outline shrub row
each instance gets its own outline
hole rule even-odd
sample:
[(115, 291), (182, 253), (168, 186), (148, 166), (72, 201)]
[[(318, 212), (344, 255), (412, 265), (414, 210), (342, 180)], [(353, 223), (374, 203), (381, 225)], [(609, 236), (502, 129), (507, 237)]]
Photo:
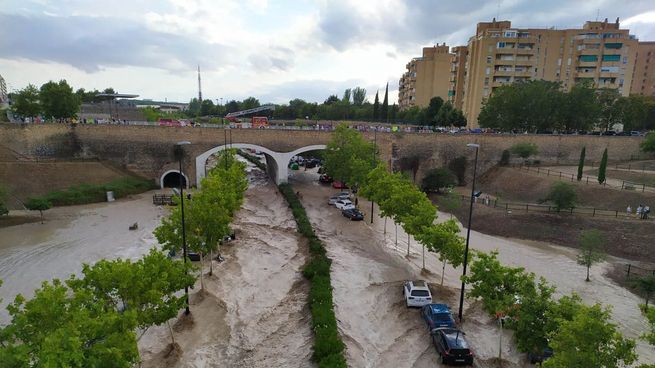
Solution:
[(310, 282), (309, 303), (312, 316), (312, 325), (315, 337), (313, 358), (318, 364), (319, 368), (347, 367), (344, 355), (344, 344), (338, 332), (336, 318), (334, 313), (330, 273), (331, 259), (327, 257), (325, 248), (314, 232), (304, 208), (290, 185), (282, 183), (279, 188), (289, 204), (297, 225), (298, 232), (308, 239), (310, 254), (310, 258), (303, 270), (303, 274)]
[(59, 206), (74, 205), (106, 201), (106, 192), (113, 191), (115, 198), (120, 198), (128, 195), (140, 193), (157, 187), (152, 180), (134, 177), (124, 177), (110, 182), (106, 184), (83, 184), (71, 187), (66, 190), (60, 191), (52, 191), (42, 196), (34, 197), (29, 199), (42, 199), (46, 200), (55, 206)]
[(238, 150), (238, 154), (261, 169), (261, 170), (266, 171), (266, 166), (264, 163), (263, 164), (259, 158), (241, 150)]

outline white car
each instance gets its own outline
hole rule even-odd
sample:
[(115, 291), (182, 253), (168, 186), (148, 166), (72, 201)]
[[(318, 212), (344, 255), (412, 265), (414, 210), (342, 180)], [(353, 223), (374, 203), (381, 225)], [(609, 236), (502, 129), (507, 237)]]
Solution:
[(406, 301), (407, 307), (422, 307), (428, 304), (432, 303), (432, 298), (431, 293), (428, 286), (426, 282), (422, 280), (418, 281), (405, 281), (403, 285), (403, 295)]
[(349, 196), (347, 195), (336, 195), (329, 198), (328, 203), (330, 205), (335, 205), (337, 201), (342, 200), (349, 200)]
[(355, 207), (355, 205), (348, 199), (338, 199), (335, 204), (336, 208), (343, 211), (344, 210), (354, 209)]

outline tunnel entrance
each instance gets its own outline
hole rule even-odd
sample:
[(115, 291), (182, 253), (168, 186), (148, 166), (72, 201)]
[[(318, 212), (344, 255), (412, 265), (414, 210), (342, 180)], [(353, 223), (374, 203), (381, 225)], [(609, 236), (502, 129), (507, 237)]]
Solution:
[(184, 188), (188, 188), (188, 184), (187, 179), (184, 175), (182, 175), (177, 171), (169, 171), (162, 176), (161, 183), (161, 188), (180, 188), (180, 179), (182, 180), (182, 184)]

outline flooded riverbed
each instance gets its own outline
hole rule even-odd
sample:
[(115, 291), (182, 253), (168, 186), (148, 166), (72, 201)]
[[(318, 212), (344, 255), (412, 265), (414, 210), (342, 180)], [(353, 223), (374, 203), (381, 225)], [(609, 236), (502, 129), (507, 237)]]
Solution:
[[(3, 281), (0, 291), (0, 297), (3, 301), (0, 311), (0, 322), (7, 322), (8, 314), (5, 307), (19, 293), (29, 298), (33, 295), (33, 290), (39, 287), (43, 281), (55, 278), (66, 279), (72, 274), (80, 274), (83, 263), (93, 263), (104, 258), (139, 258), (157, 243), (152, 233), (165, 212), (164, 208), (152, 205), (152, 191), (110, 203), (106, 203), (54, 208), (45, 212), (45, 223), (36, 222), (0, 228), (0, 277)], [(134, 222), (138, 222), (139, 228), (133, 231), (128, 229)]]

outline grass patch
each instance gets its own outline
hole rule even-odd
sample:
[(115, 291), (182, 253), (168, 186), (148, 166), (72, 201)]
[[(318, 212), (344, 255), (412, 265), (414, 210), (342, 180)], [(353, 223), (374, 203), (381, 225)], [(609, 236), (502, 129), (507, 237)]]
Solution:
[(258, 157), (250, 154), (242, 150), (238, 150), (237, 153), (244, 158), (259, 168), (264, 171), (266, 171), (266, 165), (263, 163), (261, 161)]
[(311, 283), (309, 294), (309, 303), (312, 316), (312, 326), (314, 333), (314, 349), (313, 358), (318, 364), (319, 368), (347, 367), (345, 358), (343, 353), (345, 346), (338, 332), (336, 318), (334, 312), (330, 273), (331, 259), (327, 257), (325, 248), (314, 232), (305, 210), (290, 184), (280, 184), (279, 189), (289, 204), (296, 222), (298, 232), (308, 239), (310, 254), (310, 259), (303, 269), (303, 274)]
[(70, 187), (66, 190), (60, 191), (52, 191), (42, 196), (34, 197), (29, 199), (44, 199), (56, 206), (63, 206), (102, 202), (106, 201), (106, 192), (113, 191), (115, 198), (121, 198), (132, 194), (136, 194), (158, 188), (152, 180), (134, 177), (125, 177), (123, 178), (114, 180), (106, 184), (83, 184)]

